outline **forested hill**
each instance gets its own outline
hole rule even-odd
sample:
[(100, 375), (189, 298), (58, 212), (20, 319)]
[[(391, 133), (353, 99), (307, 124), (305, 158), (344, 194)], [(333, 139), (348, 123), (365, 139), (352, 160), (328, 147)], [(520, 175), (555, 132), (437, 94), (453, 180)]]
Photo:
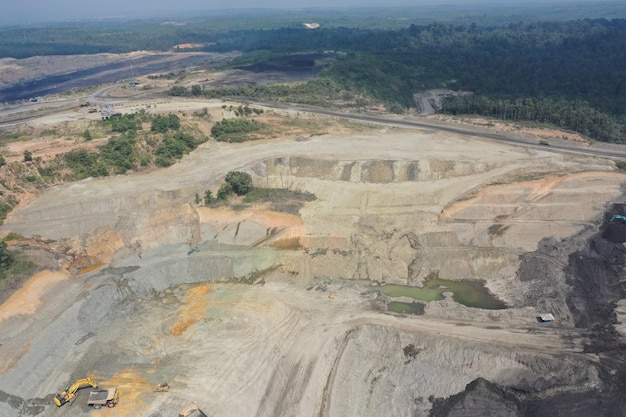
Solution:
[[(53, 27), (34, 29), (12, 28), (0, 30), (0, 56), (29, 56), (33, 54), (119, 52), (137, 49), (165, 50), (179, 43), (200, 43), (205, 51), (226, 51), (237, 50), (265, 57), (277, 54), (316, 51), (335, 51), (340, 53), (314, 81), (334, 89), (374, 98), (387, 104), (388, 108), (397, 111), (414, 106), (413, 94), (426, 90), (443, 87), (474, 92), (472, 96), (447, 101), (442, 110), (453, 114), (472, 113), (508, 119), (546, 122), (577, 131), (599, 140), (614, 142), (626, 142), (626, 20), (621, 18), (521, 23), (494, 24), (458, 22), (418, 24), (383, 29), (348, 27), (323, 27), (313, 30), (304, 29), (300, 23), (273, 29), (227, 30), (225, 26), (227, 19), (218, 26), (198, 22), (180, 27), (156, 22), (138, 22), (114, 26), (90, 27), (80, 26), (58, 30)], [(273, 94), (268, 90), (248, 90), (236, 94)], [(236, 27), (246, 26), (240, 21)], [(301, 91), (316, 90), (312, 87)]]
[(341, 28), (312, 31), (289, 29), (258, 31), (235, 31), (221, 37), (210, 49), (223, 50), (294, 52), (305, 50), (331, 50), (348, 52), (321, 74), (349, 90), (363, 93), (385, 102), (392, 108), (414, 106), (413, 93), (440, 87), (474, 92), (473, 96), (449, 101), (443, 110), (452, 113), (473, 113), (502, 118), (552, 123), (604, 141), (623, 142), (626, 136), (626, 20), (587, 19), (567, 22), (541, 22), (482, 28), (472, 25), (439, 24), (415, 25), (399, 30), (378, 31)]
[(405, 29), (394, 31), (376, 31), (340, 28), (314, 31), (290, 29), (230, 32), (209, 49), (222, 51), (236, 49), (245, 51), (268, 50), (279, 52), (293, 52), (305, 50), (337, 50), (351, 52), (329, 71), (332, 75), (346, 83), (351, 83), (381, 98), (390, 99), (387, 94), (391, 92), (402, 105), (411, 106), (413, 92), (445, 86), (455, 89), (463, 89), (482, 94), (513, 98), (522, 96), (580, 98), (611, 112), (618, 113), (626, 106), (626, 19), (610, 20), (599, 19), (564, 22), (549, 22), (512, 25), (500, 28), (477, 28), (473, 26), (434, 24), (422, 26), (412, 25)]

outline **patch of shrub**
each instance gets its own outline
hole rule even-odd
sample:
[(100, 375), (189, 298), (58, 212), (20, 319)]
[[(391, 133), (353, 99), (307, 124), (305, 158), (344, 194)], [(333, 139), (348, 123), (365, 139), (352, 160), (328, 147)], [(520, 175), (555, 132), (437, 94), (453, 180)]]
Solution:
[(78, 149), (69, 152), (64, 155), (65, 162), (72, 171), (77, 179), (82, 179), (91, 177), (108, 176), (108, 170), (105, 164), (101, 160), (100, 162), (97, 154), (89, 152), (84, 149)]
[(107, 143), (101, 147), (100, 159), (113, 168), (116, 174), (122, 174), (136, 167), (135, 140), (133, 135), (120, 135), (120, 136), (110, 138)]
[[(107, 121), (111, 124), (111, 128), (113, 132), (118, 132), (123, 133), (125, 132), (141, 130), (141, 120), (134, 114), (127, 114), (125, 115), (119, 115), (111, 116)], [(91, 140), (86, 137), (84, 136), (86, 140)]]
[(13, 206), (12, 205), (5, 202), (0, 201), (0, 223), (2, 223), (6, 217), (8, 213), (12, 210)]
[(252, 179), (250, 174), (243, 172), (235, 171), (231, 171), (226, 175), (225, 180), (228, 184), (229, 183), (234, 193), (238, 195), (244, 195), (248, 193), (252, 188)]
[(233, 193), (232, 187), (229, 182), (224, 182), (220, 187), (217, 193), (217, 198), (220, 200), (227, 200)]
[(178, 130), (180, 127), (180, 121), (179, 117), (173, 114), (166, 115), (168, 116), (160, 115), (156, 115), (151, 118), (151, 131), (159, 133), (165, 133), (169, 130)]
[(3, 239), (0, 243), (0, 279), (5, 278), (8, 270), (12, 264), (14, 260), (13, 256), (8, 249), (6, 242)]
[(192, 150), (196, 148), (196, 142), (194, 136), (181, 132), (176, 132), (175, 134), (166, 136), (164, 137), (162, 142), (157, 148), (155, 152), (157, 165), (164, 167), (172, 165), (176, 160)]
[(219, 141), (241, 142), (252, 139), (249, 134), (258, 131), (264, 126), (256, 120), (244, 119), (223, 119), (222, 121), (218, 121), (211, 129), (211, 133), (214, 138)]

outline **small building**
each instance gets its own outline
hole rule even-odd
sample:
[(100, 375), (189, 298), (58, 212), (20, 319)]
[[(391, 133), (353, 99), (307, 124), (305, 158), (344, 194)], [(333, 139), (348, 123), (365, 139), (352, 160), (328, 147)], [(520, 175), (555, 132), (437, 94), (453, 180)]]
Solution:
[(549, 313), (544, 313), (546, 314), (541, 314), (537, 317), (538, 321), (542, 323), (546, 323), (553, 322), (555, 319), (553, 315)]

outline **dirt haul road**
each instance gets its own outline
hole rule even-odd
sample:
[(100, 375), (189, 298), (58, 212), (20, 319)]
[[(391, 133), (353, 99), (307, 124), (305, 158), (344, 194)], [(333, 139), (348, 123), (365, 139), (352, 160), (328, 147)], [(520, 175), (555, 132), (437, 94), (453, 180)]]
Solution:
[[(58, 267), (37, 275), (0, 307), (0, 416), (173, 416), (192, 400), (211, 416), (403, 416), (502, 415), (594, 415), (621, 415), (618, 388), (621, 363), (614, 355), (621, 343), (609, 317), (621, 297), (623, 253), (618, 224), (606, 224), (603, 217), (611, 202), (620, 201), (626, 178), (607, 160), (500, 144), (443, 132), (382, 127), (367, 133), (267, 140), (241, 144), (206, 143), (175, 166), (155, 172), (89, 180), (54, 188), (11, 215), (1, 230), (35, 238), (56, 255)], [(387, 313), (388, 298), (367, 282), (419, 286), (432, 277), (444, 279), (480, 279), (508, 308), (497, 310), (467, 307), (455, 301), (450, 293), (425, 305), (423, 316)], [(262, 205), (237, 211), (196, 206), (194, 195), (217, 189), (223, 176), (232, 169), (251, 172), (256, 185), (312, 192), (317, 197), (295, 214), (272, 212)], [(51, 395), (88, 374), (104, 387), (119, 386), (121, 402), (113, 409), (90, 411), (83, 391), (72, 406), (54, 407)], [(594, 290), (585, 290), (579, 278), (586, 265), (593, 265), (594, 276), (607, 276)], [(551, 311), (557, 322), (537, 324), (537, 314)], [(603, 303), (585, 296), (595, 291), (607, 300), (604, 311), (593, 309)], [(154, 393), (154, 386), (166, 380), (172, 388), (168, 393)], [(415, 301), (402, 295), (394, 301)]]

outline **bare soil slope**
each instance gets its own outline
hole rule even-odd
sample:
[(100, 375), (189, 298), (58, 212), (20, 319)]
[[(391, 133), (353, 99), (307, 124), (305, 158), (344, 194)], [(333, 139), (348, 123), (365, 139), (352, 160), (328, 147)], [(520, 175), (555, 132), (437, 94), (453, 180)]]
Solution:
[[(608, 323), (580, 294), (572, 299), (577, 277), (572, 255), (591, 260), (619, 253), (619, 244), (597, 236), (610, 203), (621, 199), (626, 176), (615, 172), (612, 161), (507, 145), (443, 133), (381, 127), (378, 131), (300, 138), (286, 137), (233, 145), (208, 142), (173, 167), (155, 172), (89, 180), (54, 188), (11, 215), (1, 230), (46, 241), (59, 260), (59, 268), (36, 276), (0, 308), (0, 415), (67, 416), (68, 406), (57, 410), (50, 399), (73, 380), (90, 374), (103, 386), (119, 386), (122, 398), (115, 409), (98, 411), (103, 415), (152, 417), (175, 414), (191, 400), (213, 416), (380, 416), (485, 415), (555, 415), (548, 401), (567, 395), (608, 396), (617, 385), (605, 371), (618, 365), (598, 365), (617, 345), (613, 334), (592, 331), (594, 323)], [(236, 212), (196, 206), (193, 196), (218, 187), (223, 176), (232, 169), (250, 172), (257, 186), (285, 187), (316, 194), (317, 200), (307, 203), (298, 215), (270, 212), (263, 206)], [(432, 276), (451, 280), (478, 279), (509, 308), (498, 310), (465, 307), (447, 296), (427, 304), (423, 316), (387, 313), (388, 298), (366, 283), (393, 283), (417, 286)], [(72, 415), (89, 415), (84, 391), (71, 408)], [(536, 315), (551, 311), (557, 318), (556, 323), (537, 324)], [(155, 393), (152, 388), (165, 380), (173, 387), (169, 393)], [(616, 272), (604, 283), (609, 287), (622, 277)], [(604, 348), (597, 348), (598, 335), (608, 337)]]

